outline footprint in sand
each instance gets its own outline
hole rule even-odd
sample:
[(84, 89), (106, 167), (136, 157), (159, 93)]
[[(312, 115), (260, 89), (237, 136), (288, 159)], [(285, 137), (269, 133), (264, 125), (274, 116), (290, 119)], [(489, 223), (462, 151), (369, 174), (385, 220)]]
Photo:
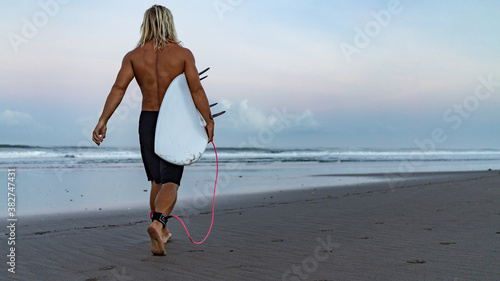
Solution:
[(407, 263), (416, 264), (423, 264), (427, 262), (423, 260), (414, 259), (416, 260), (411, 260), (407, 261)]
[(186, 251), (191, 253), (194, 252), (204, 252), (204, 250), (188, 250), (190, 251)]
[(108, 266), (102, 267), (97, 270), (101, 271), (111, 270), (117, 267), (115, 265), (112, 265)]
[(455, 242), (441, 242), (438, 244), (443, 245), (452, 245), (457, 243)]

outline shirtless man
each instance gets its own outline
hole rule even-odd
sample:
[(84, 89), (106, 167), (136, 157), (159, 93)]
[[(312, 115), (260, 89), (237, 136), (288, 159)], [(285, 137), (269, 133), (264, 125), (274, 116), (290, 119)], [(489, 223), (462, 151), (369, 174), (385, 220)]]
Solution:
[(161, 103), (168, 87), (174, 78), (184, 72), (195, 104), (206, 122), (206, 126), (209, 142), (213, 141), (214, 127), (214, 122), (210, 112), (208, 100), (199, 79), (194, 57), (190, 50), (180, 46), (180, 42), (177, 38), (171, 12), (163, 6), (155, 5), (145, 12), (144, 18), (141, 28), (141, 38), (136, 48), (125, 55), (122, 65), (115, 82), (108, 96), (101, 116), (91, 138), (97, 145), (101, 144), (106, 136), (107, 122), (120, 103), (131, 80), (135, 78), (143, 95), (141, 116), (139, 122), (139, 131), (141, 154), (148, 179), (151, 183), (150, 205), (152, 214), (152, 222), (147, 230), (151, 240), (151, 252), (155, 255), (166, 255), (164, 245), (172, 235), (166, 227), (166, 221), (176, 202), (178, 190), (184, 167), (171, 164), (158, 157), (154, 152), (154, 137), (157, 118)]

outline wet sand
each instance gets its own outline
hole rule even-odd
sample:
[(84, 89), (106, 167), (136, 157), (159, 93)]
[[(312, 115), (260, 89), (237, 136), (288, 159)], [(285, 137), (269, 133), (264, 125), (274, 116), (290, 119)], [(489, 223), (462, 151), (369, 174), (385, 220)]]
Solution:
[[(0, 280), (245, 280), (500, 280), (500, 171), (431, 173), (414, 174), (410, 177), (390, 176), (398, 180), (352, 186), (316, 188), (245, 195), (217, 196), (215, 220), (211, 235), (204, 244), (197, 246), (189, 241), (181, 224), (175, 219), (169, 220), (169, 227), (174, 235), (166, 246), (167, 257), (154, 256), (149, 252), (150, 240), (146, 230), (150, 222), (146, 201), (144, 208), (116, 211), (106, 211), (19, 218), (16, 233), (16, 274), (8, 274), (6, 262), (1, 268)], [(209, 226), (211, 205), (194, 206), (187, 200), (181, 200), (174, 210), (175, 214), (183, 216), (194, 239), (202, 240)], [(6, 240), (2, 239), (2, 255), (6, 261)], [(381, 174), (369, 176), (388, 177)]]

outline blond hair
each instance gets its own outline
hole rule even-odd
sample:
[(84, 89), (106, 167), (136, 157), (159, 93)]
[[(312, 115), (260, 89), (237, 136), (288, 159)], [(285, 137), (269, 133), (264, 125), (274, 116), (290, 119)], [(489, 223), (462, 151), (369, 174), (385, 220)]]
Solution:
[(141, 37), (139, 41), (137, 46), (140, 47), (151, 40), (154, 40), (154, 50), (161, 50), (165, 45), (169, 45), (171, 43), (177, 44), (181, 44), (181, 41), (178, 40), (174, 25), (173, 16), (170, 10), (163, 6), (158, 5), (154, 5), (145, 12), (143, 22), (141, 26)]

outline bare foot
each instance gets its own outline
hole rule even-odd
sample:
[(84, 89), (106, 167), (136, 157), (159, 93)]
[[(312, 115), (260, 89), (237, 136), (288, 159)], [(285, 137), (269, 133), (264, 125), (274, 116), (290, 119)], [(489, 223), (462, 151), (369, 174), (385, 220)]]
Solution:
[(164, 228), (162, 231), (162, 240), (165, 245), (168, 241), (173, 235), (173, 234), (169, 232), (168, 228)]
[(150, 225), (147, 230), (151, 240), (151, 251), (153, 255), (158, 255), (165, 256), (166, 254), (162, 237), (162, 227), (163, 227), (161, 223), (157, 221), (153, 221)]

